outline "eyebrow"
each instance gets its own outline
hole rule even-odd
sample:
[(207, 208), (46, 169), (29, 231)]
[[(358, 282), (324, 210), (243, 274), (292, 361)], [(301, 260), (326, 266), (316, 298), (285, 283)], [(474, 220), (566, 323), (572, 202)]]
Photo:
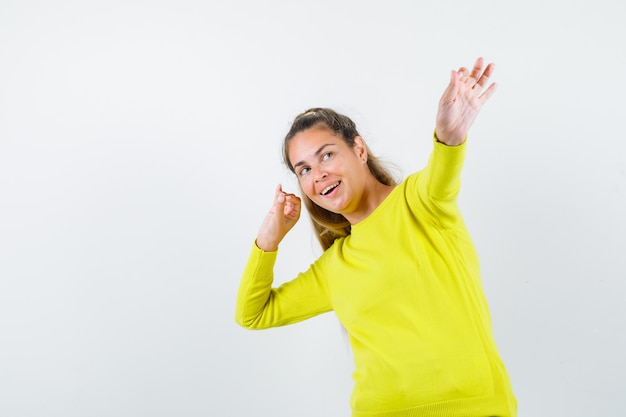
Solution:
[[(318, 156), (327, 146), (331, 146), (335, 144), (329, 143), (323, 145), (315, 151), (314, 156)], [(294, 170), (298, 167), (306, 164), (306, 162), (304, 161), (300, 161), (293, 165)]]

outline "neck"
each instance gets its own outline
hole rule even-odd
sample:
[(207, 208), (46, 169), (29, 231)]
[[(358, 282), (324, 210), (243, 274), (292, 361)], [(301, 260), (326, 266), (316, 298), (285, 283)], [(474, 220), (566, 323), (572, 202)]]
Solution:
[(358, 208), (354, 211), (350, 213), (342, 213), (345, 218), (349, 221), (351, 225), (355, 225), (366, 218), (381, 204), (394, 188), (396, 186), (382, 184), (372, 177), (373, 182), (366, 189), (366, 191), (362, 197)]

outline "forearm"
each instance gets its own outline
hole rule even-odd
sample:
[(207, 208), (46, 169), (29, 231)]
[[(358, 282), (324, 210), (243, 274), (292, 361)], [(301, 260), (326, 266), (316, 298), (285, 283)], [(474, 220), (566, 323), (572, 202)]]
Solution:
[(327, 287), (320, 274), (315, 273), (312, 269), (300, 274), (294, 279), (284, 283), (277, 288), (273, 288), (273, 269), (278, 252), (265, 252), (255, 245), (252, 249), (249, 259), (243, 274), (238, 292), (235, 320), (240, 325), (249, 329), (262, 329), (292, 324), (332, 310)]
[(460, 188), (460, 178), (465, 155), (465, 144), (453, 147), (437, 142), (435, 137), (433, 149), (427, 165), (416, 178), (416, 182), (410, 187), (415, 189), (418, 198), (415, 203), (417, 208), (421, 207), (426, 215), (435, 223), (443, 227), (450, 224), (455, 224), (460, 217), (457, 203), (457, 199)]
[(460, 144), (455, 146), (451, 146), (438, 141), (436, 137), (432, 153), (428, 163), (425, 179), (429, 198), (436, 201), (450, 201), (455, 200), (460, 190), (460, 180), (466, 152), (466, 142), (464, 141)]
[(256, 323), (266, 307), (271, 296), (273, 279), (273, 269), (277, 254), (277, 252), (267, 252), (255, 246), (250, 255), (242, 276), (237, 296), (235, 320), (240, 325), (247, 328), (253, 328), (258, 326)]

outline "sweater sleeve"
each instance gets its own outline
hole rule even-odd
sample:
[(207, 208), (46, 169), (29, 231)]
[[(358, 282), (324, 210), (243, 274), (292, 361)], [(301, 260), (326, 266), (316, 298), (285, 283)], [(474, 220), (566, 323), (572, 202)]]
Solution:
[(273, 269), (278, 252), (265, 252), (254, 244), (240, 283), (237, 298), (235, 319), (238, 324), (248, 329), (262, 329), (292, 324), (332, 310), (332, 308), (325, 281), (318, 276), (312, 268), (298, 275), (295, 279), (276, 288), (272, 287), (274, 278)]
[(461, 218), (457, 203), (457, 198), (460, 190), (461, 180), (461, 174), (466, 152), (466, 142), (458, 146), (449, 146), (439, 142), (435, 138), (434, 147), (426, 167), (416, 175), (408, 179), (407, 190), (407, 197), (410, 204), (414, 209), (421, 209), (440, 227), (455, 225)]

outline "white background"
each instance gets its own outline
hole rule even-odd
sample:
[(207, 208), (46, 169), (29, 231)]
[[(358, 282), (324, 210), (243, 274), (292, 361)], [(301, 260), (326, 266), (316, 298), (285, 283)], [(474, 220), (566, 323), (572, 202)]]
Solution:
[[(472, 129), (460, 203), (481, 258), (485, 290), (490, 303), (496, 337), (518, 398), (520, 417), (621, 415), (626, 384), (626, 172), (624, 131), (626, 59), (623, 46), (625, 5), (617, 0), (579, 1), (306, 1), (30, 1), (2, 0), (0, 7), (0, 415), (4, 417), (195, 416), (348, 416), (352, 360), (347, 342), (333, 313), (293, 326), (259, 332), (241, 330), (233, 321), (237, 285), (259, 224), (270, 205), (276, 183), (295, 192), (297, 184), (281, 164), (280, 143), (294, 116), (312, 106), (330, 106), (352, 117), (374, 152), (396, 165), (402, 176), (421, 168), (429, 156), (436, 104), (453, 68), (471, 65), (478, 55), (496, 63), (499, 88)], [(306, 215), (280, 248), (277, 283), (291, 278), (320, 255)]]

